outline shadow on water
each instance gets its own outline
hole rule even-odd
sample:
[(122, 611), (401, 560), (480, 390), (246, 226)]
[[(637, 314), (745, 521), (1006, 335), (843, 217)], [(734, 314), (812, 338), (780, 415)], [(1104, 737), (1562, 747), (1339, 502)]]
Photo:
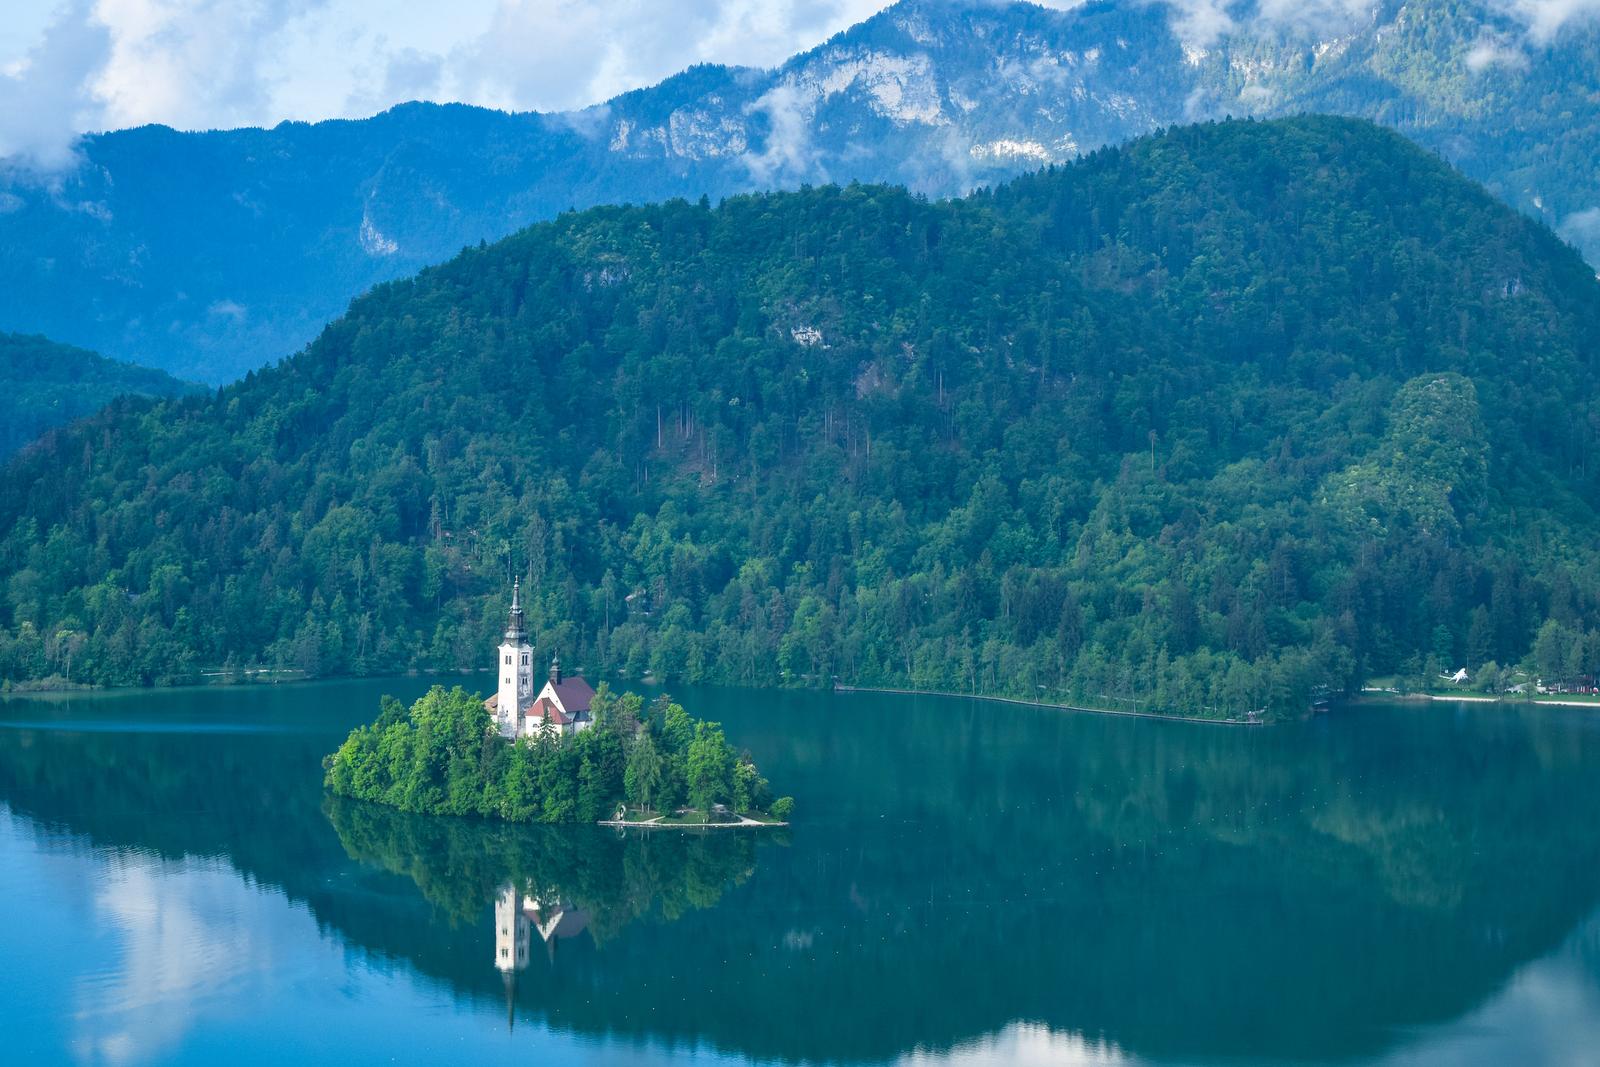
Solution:
[[(1151, 1058), (1350, 1061), (1400, 1048), (1418, 1028), (1461, 1018), (1503, 988), (1520, 966), (1554, 950), (1595, 911), (1600, 891), (1600, 722), (1547, 709), (1362, 708), (1279, 729), (1232, 731), (984, 706), (965, 701), (708, 690), (680, 694), (699, 713), (718, 720), (801, 805), (790, 842), (742, 834), (625, 836), (591, 827), (522, 827), (413, 816), (322, 796), (317, 763), (351, 721), (370, 715), (369, 687), (318, 688), (323, 726), (255, 734), (77, 731), (0, 725), (0, 801), (35, 824), (103, 847), (222, 857), (249, 879), (280, 888), (359, 955), (400, 963), (485, 1006), (504, 1002), (509, 948), (517, 1022), (788, 1060), (880, 1061), (918, 1049), (948, 1049), (1025, 1020)], [(305, 695), (253, 691), (234, 696), (236, 722), (274, 727), (308, 722)], [(71, 717), (8, 706), (17, 721)], [(827, 1025), (799, 1006), (827, 1004)]]

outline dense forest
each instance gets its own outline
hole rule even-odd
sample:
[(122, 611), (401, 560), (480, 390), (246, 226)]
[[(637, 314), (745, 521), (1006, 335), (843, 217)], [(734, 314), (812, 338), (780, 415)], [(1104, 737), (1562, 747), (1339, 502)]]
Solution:
[(496, 731), (481, 699), (462, 690), (437, 686), (407, 709), (399, 701), (385, 697), (377, 721), (358, 728), (325, 760), (326, 784), (337, 795), (378, 802), (416, 813), (490, 816), (516, 822), (594, 822), (612, 818), (624, 804), (631, 818), (692, 808), (703, 823), (716, 805), (742, 815), (767, 813), (783, 821), (793, 809), (792, 797), (774, 798), (748, 754), (736, 753), (717, 723), (698, 721), (664, 694), (646, 706), (636, 693), (613, 694), (603, 682), (591, 704), (594, 726), (565, 736), (553, 727), (508, 744)]
[(175, 379), (163, 371), (111, 360), (75, 347), (54, 343), (42, 337), (0, 333), (0, 457), (5, 457), (49, 429), (93, 413), (115, 397), (126, 395), (171, 398), (201, 391), (201, 387)]
[(208, 397), (109, 408), (14, 459), (0, 485), (0, 676), (157, 685), (265, 664), (317, 675), (479, 665), (495, 641), (512, 576), (522, 575), (534, 638), (595, 674), (768, 685), (843, 682), (1063, 698), (1213, 716), (1298, 711), (1321, 686), (1343, 691), (1374, 675), (1522, 662), (1552, 621), (1567, 638), (1558, 668), (1592, 674), (1600, 657), (1599, 453), (1600, 286), (1576, 252), (1399, 136), (1355, 120), (1308, 118), (1183, 127), (955, 201), (929, 202), (897, 188), (858, 186), (571, 213), (362, 297), (305, 352)]

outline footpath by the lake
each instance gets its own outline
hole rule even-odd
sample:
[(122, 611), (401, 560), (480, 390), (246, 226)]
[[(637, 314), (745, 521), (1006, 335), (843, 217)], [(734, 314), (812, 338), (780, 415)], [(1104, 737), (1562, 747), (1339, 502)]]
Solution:
[(1391, 689), (1365, 688), (1353, 698), (1356, 702), (1375, 701), (1396, 701), (1495, 704), (1511, 706), (1551, 706), (1587, 708), (1600, 710), (1600, 698), (1580, 699), (1564, 699), (1560, 697), (1533, 697), (1513, 695), (1497, 695), (1418, 692), (1403, 693)]
[(669, 821), (666, 815), (658, 815), (649, 819), (641, 820), (619, 819), (599, 820), (598, 825), (617, 828), (687, 830), (714, 829), (769, 828), (786, 827), (790, 825), (787, 821), (765, 821), (744, 815), (737, 815), (730, 821), (711, 822)]

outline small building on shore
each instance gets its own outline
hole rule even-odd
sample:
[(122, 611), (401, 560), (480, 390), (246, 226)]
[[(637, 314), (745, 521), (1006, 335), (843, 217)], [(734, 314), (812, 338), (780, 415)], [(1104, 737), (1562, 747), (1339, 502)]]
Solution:
[(497, 666), (499, 681), (497, 693), (484, 702), (501, 736), (511, 739), (536, 735), (548, 726), (559, 734), (574, 734), (592, 725), (591, 706), (594, 690), (581, 675), (564, 676), (557, 656), (553, 658), (543, 686), (535, 692), (533, 685), (533, 645), (527, 635), (520, 599), (520, 580), (514, 586), (508, 625), (498, 651)]

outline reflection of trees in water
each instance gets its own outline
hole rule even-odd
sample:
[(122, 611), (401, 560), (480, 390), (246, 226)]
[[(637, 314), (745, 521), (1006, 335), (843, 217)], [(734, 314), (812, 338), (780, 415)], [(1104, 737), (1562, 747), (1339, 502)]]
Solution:
[(477, 922), (508, 885), (530, 900), (584, 912), (588, 932), (602, 945), (632, 921), (653, 916), (670, 922), (690, 911), (714, 906), (728, 889), (746, 882), (756, 866), (756, 840), (746, 832), (622, 832), (594, 826), (515, 825), (482, 820), (445, 818), (405, 813), (381, 805), (329, 796), (323, 809), (350, 858), (411, 878), (423, 895), (451, 925)]

